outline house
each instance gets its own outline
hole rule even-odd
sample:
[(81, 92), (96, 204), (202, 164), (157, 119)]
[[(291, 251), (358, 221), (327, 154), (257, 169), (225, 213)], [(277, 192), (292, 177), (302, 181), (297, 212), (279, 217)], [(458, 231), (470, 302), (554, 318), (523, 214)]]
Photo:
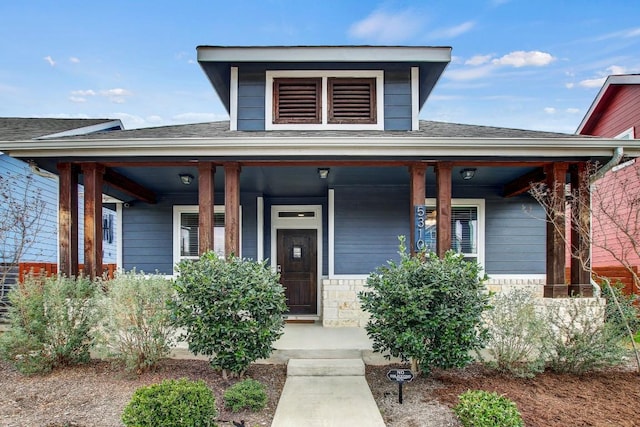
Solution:
[[(539, 220), (545, 214), (527, 192), (533, 182), (563, 183), (584, 177), (589, 160), (608, 161), (622, 142), (612, 139), (419, 120), (419, 114), (451, 58), (450, 47), (319, 46), (255, 47), (201, 46), (197, 48), (198, 62), (230, 115), (230, 121), (130, 130), (53, 139), (0, 142), (0, 149), (17, 158), (35, 160), (39, 168), (60, 174), (59, 270), (72, 275), (77, 269), (78, 249), (75, 225), (76, 183), (81, 182), (85, 187), (84, 266), (93, 276), (101, 273), (101, 210), (101, 193), (121, 199), (122, 267), (173, 274), (175, 263), (210, 250), (269, 262), (281, 275), (292, 319), (319, 320), (326, 326), (356, 326), (367, 322), (356, 299), (369, 273), (397, 256), (399, 235), (405, 235), (413, 251), (426, 248), (442, 255), (451, 248), (480, 263), (489, 276), (492, 290), (515, 285), (532, 286), (547, 297), (565, 297), (571, 292), (591, 293), (589, 271), (580, 266), (568, 286), (564, 279), (564, 218), (554, 218), (555, 224)], [(627, 140), (624, 151), (630, 156), (640, 156), (640, 143)]]
[[(40, 169), (29, 158), (19, 159), (10, 156), (0, 151), (0, 176), (12, 182), (11, 195), (17, 203), (30, 195), (38, 194), (42, 203), (42, 210), (39, 216), (39, 231), (29, 230), (31, 234), (37, 234), (31, 244), (22, 251), (16, 251), (14, 242), (12, 238), (3, 239), (0, 250), (0, 265), (2, 269), (0, 280), (7, 288), (15, 282), (14, 266), (16, 262), (57, 264), (58, 258), (57, 226), (58, 222), (58, 186), (57, 175)], [(17, 118), (0, 118), (0, 141), (41, 141), (76, 135), (86, 135), (97, 132), (104, 132), (124, 129), (120, 120), (100, 119)], [(116, 247), (114, 235), (106, 234), (104, 263), (116, 263)], [(109, 220), (115, 221), (115, 205), (105, 205), (103, 216), (109, 226)], [(4, 203), (0, 208), (0, 214), (9, 207)], [(16, 252), (22, 252), (19, 259), (15, 259)], [(82, 221), (83, 216), (80, 210), (78, 218)], [(4, 275), (9, 269), (13, 274)], [(0, 292), (3, 297), (6, 292)]]
[[(637, 281), (640, 276), (640, 217), (637, 203), (640, 199), (640, 163), (634, 157), (624, 158), (627, 154), (623, 149), (619, 156), (619, 164), (595, 183), (597, 192), (602, 194), (593, 208), (593, 226), (594, 244), (592, 250), (592, 265), (597, 272), (602, 271), (604, 275), (620, 278), (626, 286), (627, 292), (640, 293), (640, 283), (633, 284), (633, 277)], [(582, 135), (591, 135), (624, 140), (640, 140), (640, 73), (627, 75), (612, 75), (607, 78), (579, 126), (576, 133)], [(614, 273), (621, 268), (627, 272)], [(620, 145), (625, 147), (626, 141)]]

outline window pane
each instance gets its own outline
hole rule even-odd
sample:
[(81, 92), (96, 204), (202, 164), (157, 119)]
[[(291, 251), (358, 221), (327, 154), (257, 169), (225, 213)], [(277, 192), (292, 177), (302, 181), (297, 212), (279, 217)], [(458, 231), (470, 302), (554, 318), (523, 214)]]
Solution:
[[(199, 248), (199, 237), (198, 233), (199, 227), (199, 213), (181, 213), (180, 220), (180, 257), (197, 257)], [(224, 213), (214, 213), (214, 252), (223, 257), (225, 252), (224, 248), (225, 240), (224, 226), (225, 218)]]
[[(476, 206), (466, 207), (460, 207), (452, 206), (451, 231), (452, 236), (451, 247), (454, 251), (473, 257), (477, 257), (478, 249), (478, 209)], [(436, 251), (436, 216), (435, 207), (427, 207), (427, 219), (425, 222), (425, 243), (429, 251)]]

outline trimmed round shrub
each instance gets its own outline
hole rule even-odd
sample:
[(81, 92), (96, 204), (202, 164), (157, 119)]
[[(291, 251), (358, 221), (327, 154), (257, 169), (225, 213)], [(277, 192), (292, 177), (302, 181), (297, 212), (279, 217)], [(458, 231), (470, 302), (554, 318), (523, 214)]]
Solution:
[(453, 409), (464, 427), (494, 427), (499, 426), (520, 427), (525, 425), (515, 403), (506, 397), (493, 392), (492, 393), (480, 390), (470, 390), (458, 396), (460, 401)]
[(131, 400), (124, 409), (122, 416), (123, 423), (128, 427), (216, 427), (215, 420), (218, 413), (215, 404), (215, 396), (202, 380), (192, 381), (184, 378), (176, 380), (165, 380), (161, 383), (139, 388), (134, 393)]
[(246, 379), (235, 384), (225, 391), (223, 397), (225, 402), (225, 406), (229, 408), (234, 412), (237, 412), (244, 409), (249, 409), (253, 411), (258, 411), (263, 409), (266, 405), (268, 398), (264, 385), (258, 381), (251, 379)]

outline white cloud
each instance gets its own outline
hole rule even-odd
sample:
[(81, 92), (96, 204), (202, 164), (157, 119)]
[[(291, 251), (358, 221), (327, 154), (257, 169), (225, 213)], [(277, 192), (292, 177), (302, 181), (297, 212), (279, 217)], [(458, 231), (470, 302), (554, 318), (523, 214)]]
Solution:
[(463, 23), (456, 26), (436, 30), (430, 33), (430, 37), (435, 38), (453, 38), (465, 33), (471, 30), (476, 24), (472, 21), (468, 21)]
[(546, 107), (545, 109), (544, 107), (544, 112), (548, 114), (554, 114), (556, 113), (556, 109), (552, 107)]
[(593, 39), (595, 41), (602, 41), (611, 39), (616, 38), (632, 38), (640, 36), (640, 27), (634, 28), (626, 29), (605, 34), (598, 36)]
[(492, 56), (493, 55), (476, 55), (465, 61), (465, 65), (471, 65), (475, 66), (482, 65), (487, 63), (491, 60)]
[(110, 101), (114, 103), (121, 104), (125, 103), (126, 101), (125, 97), (133, 95), (130, 91), (120, 88), (113, 88), (115, 89), (101, 90), (100, 95), (107, 97)]
[(556, 59), (549, 53), (538, 51), (515, 51), (505, 55), (498, 59), (494, 59), (492, 62), (496, 65), (512, 66), (518, 68), (526, 66), (544, 66), (548, 65)]
[(566, 83), (565, 86), (567, 89), (571, 89), (576, 85), (572, 82), (568, 82), (570, 83)]
[(183, 113), (172, 116), (171, 120), (175, 122), (184, 123), (199, 123), (216, 121), (223, 120), (227, 120), (229, 116), (212, 113), (207, 113), (189, 112), (187, 113)]
[(494, 66), (490, 65), (484, 65), (486, 66), (463, 69), (458, 69), (449, 71), (444, 74), (445, 77), (451, 80), (458, 81), (468, 80), (472, 80), (480, 78), (485, 77), (491, 73), (495, 68)]
[(606, 79), (606, 77), (601, 77), (603, 78), (586, 79), (579, 82), (578, 84), (583, 87), (588, 88), (592, 88), (601, 87), (604, 83)]
[(69, 99), (71, 102), (78, 103), (82, 103), (86, 102), (86, 98), (81, 97), (77, 96), (70, 96)]
[(568, 108), (567, 107), (566, 112), (572, 114), (576, 114), (581, 112), (581, 110), (577, 108)]
[(71, 63), (79, 63), (80, 61), (80, 59), (76, 57), (70, 57), (69, 60)]
[(95, 96), (96, 94), (96, 92), (90, 89), (88, 90), (77, 90), (71, 91), (71, 94), (75, 96)]
[(388, 12), (381, 10), (374, 11), (364, 19), (351, 25), (348, 31), (350, 37), (362, 39), (367, 39), (382, 43), (391, 43), (403, 41), (413, 38), (419, 31), (421, 27), (421, 20), (419, 16), (415, 11), (407, 9), (407, 10), (396, 12)]
[(608, 72), (608, 74), (616, 75), (625, 74), (627, 73), (627, 69), (625, 67), (614, 65), (612, 65), (606, 69)]
[(43, 59), (52, 67), (56, 65), (56, 63), (51, 56), (45, 56)]

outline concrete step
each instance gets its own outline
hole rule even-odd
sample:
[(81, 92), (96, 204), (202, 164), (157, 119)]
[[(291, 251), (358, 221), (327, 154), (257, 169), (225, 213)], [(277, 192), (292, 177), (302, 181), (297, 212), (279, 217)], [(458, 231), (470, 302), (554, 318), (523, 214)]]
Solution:
[(306, 377), (317, 376), (323, 377), (332, 376), (364, 376), (365, 372), (365, 366), (362, 359), (290, 359), (287, 366), (287, 377), (300, 376), (308, 376)]

